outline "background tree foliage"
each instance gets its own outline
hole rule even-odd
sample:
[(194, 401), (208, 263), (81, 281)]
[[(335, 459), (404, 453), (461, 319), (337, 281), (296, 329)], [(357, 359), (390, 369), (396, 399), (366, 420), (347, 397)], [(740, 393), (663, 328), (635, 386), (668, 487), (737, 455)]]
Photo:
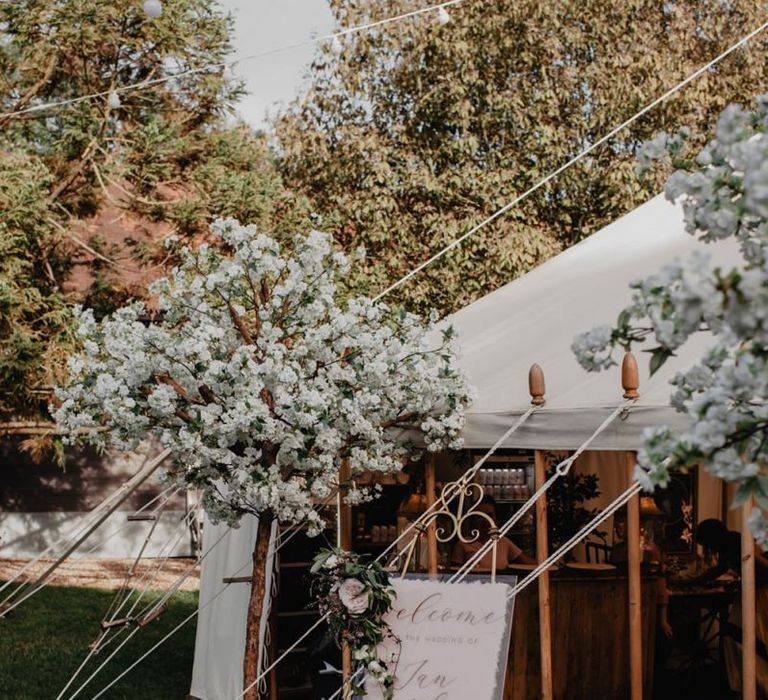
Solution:
[[(357, 285), (378, 291), (518, 195), (764, 21), (764, 4), (758, 0), (626, 0), (617, 4), (596, 0), (472, 0), (450, 8), (451, 22), (441, 27), (433, 13), (346, 38), (340, 57), (325, 45), (310, 68), (306, 93), (276, 122), (282, 172), (290, 186), (312, 198), (320, 211), (335, 212), (325, 223), (347, 249), (363, 244), (369, 252), (368, 266), (358, 270)], [(575, 243), (661, 190), (662, 172), (639, 184), (633, 171), (635, 146), (656, 132), (696, 124), (700, 142), (725, 104), (747, 100), (766, 87), (766, 38), (760, 37), (596, 152), (392, 295), (410, 306), (452, 311), (505, 283), (567, 246)], [(340, 28), (373, 21), (425, 5), (414, 0), (331, 0)]]
[[(213, 215), (234, 216), (277, 233), (307, 228), (306, 203), (287, 194), (275, 170), (265, 138), (244, 126), (229, 126), (226, 118), (243, 85), (226, 77), (223, 67), (202, 68), (229, 58), (232, 21), (213, 0), (164, 0), (164, 14), (156, 20), (146, 17), (138, 0), (17, 0), (0, 6), (0, 173), (0, 414), (22, 416), (44, 415), (49, 386), (60, 377), (62, 362), (72, 342), (67, 305), (83, 301), (103, 314), (142, 290), (148, 279), (160, 273), (167, 254), (161, 243), (171, 232), (196, 235)], [(121, 105), (111, 110), (107, 96), (14, 116), (5, 114), (55, 101), (118, 89), (128, 84), (179, 74), (178, 78), (143, 90), (119, 92)]]

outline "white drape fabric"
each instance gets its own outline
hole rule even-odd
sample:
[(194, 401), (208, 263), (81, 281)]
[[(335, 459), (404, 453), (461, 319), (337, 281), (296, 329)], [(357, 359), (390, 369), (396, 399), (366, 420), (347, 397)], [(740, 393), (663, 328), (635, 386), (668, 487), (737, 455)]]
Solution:
[[(192, 681), (190, 693), (192, 697), (201, 700), (231, 700), (241, 693), (243, 686), (243, 663), (248, 602), (250, 594), (250, 583), (223, 584), (223, 578), (250, 576), (252, 569), (251, 558), (257, 534), (258, 520), (255, 516), (244, 516), (240, 525), (214, 549), (202, 564), (200, 588), (200, 602), (204, 603), (218, 593), (226, 586), (226, 590), (210, 605), (202, 609), (198, 616)], [(229, 526), (222, 524), (212, 524), (206, 515), (204, 523), (203, 549), (216, 541)], [(273, 584), (274, 545), (271, 545), (267, 566), (266, 590), (270, 591)], [(263, 641), (267, 617), (263, 614), (261, 636)], [(273, 524), (272, 543), (275, 538), (275, 529)], [(268, 606), (265, 600), (265, 612)]]

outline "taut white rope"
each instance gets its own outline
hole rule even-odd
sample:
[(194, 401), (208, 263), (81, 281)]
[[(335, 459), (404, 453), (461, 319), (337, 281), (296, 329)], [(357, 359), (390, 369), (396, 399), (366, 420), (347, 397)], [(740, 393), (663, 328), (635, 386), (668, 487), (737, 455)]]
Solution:
[[(114, 678), (110, 681), (111, 682), (95, 695), (92, 700), (99, 698), (147, 657), (164, 643), (180, 629), (223, 594), (231, 584), (227, 583), (209, 599), (188, 616), (130, 665)], [(231, 575), (235, 576), (245, 569), (251, 562), (250, 556), (244, 564)]]
[(753, 38), (768, 28), (768, 21), (731, 46), (716, 57), (647, 105), (628, 119), (612, 129), (602, 137), (580, 152), (534, 185), (476, 225), (415, 268), (375, 297), (376, 302), (396, 289), (459, 245), (478, 231), (497, 219), (600, 146), (605, 143), (626, 127), (630, 125), (658, 105), (666, 100), (688, 84), (712, 68), (723, 59), (747, 43)]
[[(569, 550), (612, 515), (626, 504), (628, 500), (641, 490), (641, 486), (636, 481), (632, 486), (615, 499), (612, 503), (581, 530), (527, 575), (509, 591), (509, 597), (516, 595), (540, 576), (543, 572), (549, 568)], [(335, 700), (343, 690), (342, 686), (327, 700)], [(465, 571), (455, 582), (460, 582), (470, 573)], [(360, 677), (365, 669), (357, 669), (354, 675)]]
[(215, 62), (182, 71), (175, 74), (122, 86), (118, 86), (102, 91), (64, 100), (52, 101), (18, 110), (0, 114), (0, 119), (10, 118), (58, 107), (62, 107), (116, 94), (148, 88), (214, 69), (231, 67), (240, 63), (302, 47), (337, 40), (342, 37), (417, 16), (460, 4), (467, 0), (447, 0), (443, 2), (395, 16), (360, 25), (350, 27), (314, 38), (256, 53), (234, 60)]
[[(131, 598), (134, 590), (127, 590), (130, 580), (156, 527), (160, 520), (161, 513), (158, 513), (152, 527), (147, 535), (139, 552), (121, 587), (118, 591), (103, 618), (101, 622), (113, 622)], [(113, 628), (101, 629), (97, 638), (92, 644), (87, 654), (68, 680), (57, 696), (56, 700), (60, 700), (68, 689), (87, 665), (91, 658), (117, 637), (114, 635), (105, 645), (104, 641), (110, 634)], [(173, 551), (180, 538), (176, 538), (172, 535), (160, 550), (159, 555), (163, 553), (173, 541), (169, 551)], [(139, 583), (147, 577), (148, 571), (139, 578)], [(183, 520), (186, 522), (194, 511), (184, 516)], [(127, 613), (125, 617), (130, 617), (132, 610)], [(178, 535), (184, 535), (184, 530)], [(121, 631), (126, 628), (120, 628)], [(127, 595), (123, 596), (127, 591)]]
[[(150, 613), (162, 607), (189, 575), (192, 569), (204, 559), (225, 537), (231, 533), (231, 529), (227, 528), (222, 534), (206, 551), (202, 553), (177, 581), (171, 588), (170, 592), (165, 592), (156, 603), (149, 606), (141, 614), (142, 616)], [(82, 691), (133, 636), (139, 631), (140, 627), (137, 626), (119, 643), (107, 657), (75, 691), (67, 700), (73, 700)], [(114, 679), (110, 684), (94, 697), (98, 697), (116, 682), (131, 669), (133, 665)], [(193, 614), (180, 623), (183, 624), (194, 616)], [(155, 645), (152, 650), (161, 644), (167, 637)], [(172, 632), (173, 633), (181, 626), (177, 626)], [(199, 607), (195, 614), (199, 611)]]
[(631, 498), (642, 490), (642, 486), (638, 482), (634, 482), (629, 488), (618, 497), (605, 509), (569, 540), (562, 545), (511, 589), (509, 595), (513, 596), (520, 592), (557, 561), (568, 551), (582, 540), (618, 510), (624, 506)]
[[(110, 505), (127, 487), (127, 483), (124, 483), (93, 509), (84, 515), (73, 528), (46, 548), (43, 552), (37, 555), (24, 564), (11, 578), (0, 586), (0, 594), (2, 592), (39, 561), (53, 554), (56, 550), (73, 541), (89, 527), (101, 511)], [(145, 509), (161, 498), (173, 486), (169, 486), (139, 510)], [(9, 598), (5, 598), (0, 604), (5, 603)]]
[[(22, 603), (46, 587), (56, 577), (55, 573), (41, 582), (30, 581), (24, 582), (14, 589), (1, 601), (0, 605), (9, 605), (3, 609), (0, 615), (0, 619)], [(174, 493), (168, 493), (177, 487), (171, 485), (135, 512), (141, 513), (162, 497), (166, 497), (158, 508), (162, 507)], [(119, 528), (113, 532), (103, 541), (94, 545), (76, 559), (79, 561), (86, 557), (100, 546), (119, 534), (128, 527), (130, 523), (125, 523)], [(28, 569), (31, 564), (39, 561), (40, 557), (36, 557), (19, 571), (14, 576), (6, 585), (8, 585), (15, 580)], [(75, 538), (80, 535), (74, 532), (71, 538)], [(68, 537), (67, 542), (72, 541)], [(28, 590), (31, 586), (32, 590)]]
[[(231, 584), (227, 583), (205, 603), (201, 605), (192, 613), (125, 669), (91, 699), (95, 700), (100, 697), (122, 678), (164, 643), (201, 611), (213, 603)], [(484, 457), (469, 470), (465, 476), (470, 473), (474, 474), (514, 431), (518, 429), (539, 407), (534, 405), (524, 413), (518, 419), (497, 441)], [(293, 643), (286, 651), (259, 674), (253, 684), (244, 690), (240, 697), (252, 687), (258, 683), (292, 651), (316, 629), (327, 620), (327, 615), (320, 618)], [(417, 523), (413, 523), (388, 549), (378, 557), (376, 561), (380, 561), (403, 536), (414, 528)], [(247, 562), (234, 572), (231, 576), (236, 576), (251, 563), (249, 558)], [(126, 639), (110, 654), (111, 659), (128, 640)], [(86, 680), (85, 685), (95, 676), (104, 664), (102, 664), (90, 678)], [(128, 638), (132, 637), (136, 630), (132, 630)], [(424, 513), (422, 518), (428, 514)], [(70, 700), (76, 696), (72, 695)]]

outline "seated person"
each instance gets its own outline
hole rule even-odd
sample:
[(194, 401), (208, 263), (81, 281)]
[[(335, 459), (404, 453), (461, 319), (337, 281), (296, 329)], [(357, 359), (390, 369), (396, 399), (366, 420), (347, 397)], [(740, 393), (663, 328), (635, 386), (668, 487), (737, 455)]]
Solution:
[[(466, 517), (463, 530), (466, 537), (471, 538), (475, 531), (480, 534), (473, 541), (467, 542), (457, 539), (454, 546), (451, 560), (453, 565), (460, 566), (470, 560), (490, 539), (491, 524), (487, 518), (480, 515)], [(512, 563), (535, 564), (535, 560), (527, 555), (516, 545), (506, 537), (498, 539), (496, 557), (496, 571), (506, 570)], [(485, 496), (475, 511), (484, 513), (496, 524), (496, 507), (494, 499), (489, 496)], [(492, 564), (492, 549), (489, 549), (473, 569), (480, 571), (490, 571)]]
[[(741, 533), (730, 531), (720, 520), (708, 519), (699, 523), (695, 535), (696, 542), (701, 545), (706, 556), (714, 560), (714, 565), (695, 578), (689, 579), (691, 583), (709, 583), (726, 574), (741, 578)], [(768, 560), (755, 544), (754, 555), (755, 559), (756, 597), (755, 601), (757, 654), (756, 669), (758, 697), (768, 699), (768, 656)], [(728, 622), (723, 629), (723, 653), (730, 689), (735, 692), (742, 692), (742, 605), (741, 596), (737, 596), (729, 614)]]
[[(731, 531), (718, 519), (708, 519), (701, 522), (696, 529), (695, 536), (696, 542), (703, 547), (705, 556), (715, 561), (714, 565), (699, 575), (689, 581), (697, 584), (711, 582), (729, 572), (739, 579), (741, 575), (741, 536), (739, 532)], [(755, 572), (758, 586), (768, 584), (768, 559), (756, 547), (755, 552)]]

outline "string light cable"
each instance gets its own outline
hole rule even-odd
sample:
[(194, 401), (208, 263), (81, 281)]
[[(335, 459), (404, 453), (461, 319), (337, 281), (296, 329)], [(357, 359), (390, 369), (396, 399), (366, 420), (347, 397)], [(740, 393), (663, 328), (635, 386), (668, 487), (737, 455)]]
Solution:
[[(424, 269), (458, 246), (465, 240), (501, 216), (617, 134), (673, 95), (694, 80), (712, 68), (725, 58), (765, 30), (768, 26), (767, 22), (754, 30), (651, 102), (589, 146), (581, 151), (561, 166), (468, 231), (379, 294), (374, 300), (379, 300), (404, 284)], [(458, 3), (463, 0), (454, 0), (400, 16), (340, 31), (299, 45), (336, 39), (347, 34), (401, 19)], [(259, 675), (254, 683), (242, 692), (241, 697), (284, 657), (285, 653)], [(119, 679), (165, 640), (164, 638), (118, 677)], [(193, 72), (200, 72), (201, 68), (162, 79), (166, 81)], [(300, 638), (303, 639), (324, 620), (322, 618)], [(127, 86), (121, 90), (137, 88), (140, 84), (133, 86)], [(239, 61), (232, 61), (221, 65), (234, 65)], [(88, 99), (105, 94), (100, 94), (79, 99)], [(99, 697), (106, 689), (94, 697)]]
[(153, 87), (193, 75), (219, 69), (233, 68), (238, 64), (308, 46), (330, 43), (333, 53), (340, 53), (343, 49), (340, 39), (351, 35), (430, 13), (437, 13), (438, 24), (446, 24), (450, 18), (446, 8), (458, 5), (468, 0), (446, 0), (446, 1), (390, 17), (346, 28), (316, 37), (251, 54), (234, 60), (214, 62), (161, 77), (138, 82), (68, 99), (52, 101), (0, 114), (0, 119), (10, 119), (24, 115), (72, 105), (92, 100), (104, 98), (119, 107), (119, 95)]

